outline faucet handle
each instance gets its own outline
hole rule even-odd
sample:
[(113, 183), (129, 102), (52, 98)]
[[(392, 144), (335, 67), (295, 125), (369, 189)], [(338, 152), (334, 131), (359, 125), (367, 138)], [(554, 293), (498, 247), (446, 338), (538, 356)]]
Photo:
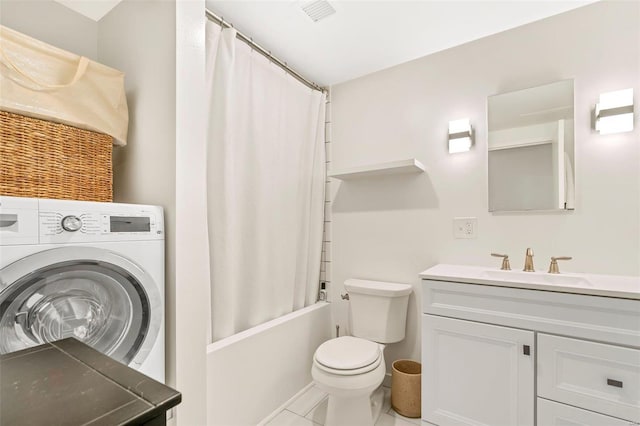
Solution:
[(551, 261), (548, 273), (559, 274), (560, 272), (559, 270), (557, 261), (560, 260), (570, 260), (573, 258), (571, 257), (565, 256), (561, 256), (559, 257), (551, 257)]
[(504, 270), (511, 270), (508, 255), (504, 254), (491, 253), (491, 256), (497, 257), (501, 257), (503, 258), (501, 268), (499, 269)]

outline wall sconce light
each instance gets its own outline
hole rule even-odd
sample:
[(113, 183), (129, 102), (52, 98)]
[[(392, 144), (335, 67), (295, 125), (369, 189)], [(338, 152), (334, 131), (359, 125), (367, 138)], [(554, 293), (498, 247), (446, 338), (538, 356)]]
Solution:
[(595, 130), (601, 134), (607, 134), (632, 131), (634, 126), (634, 117), (633, 89), (625, 89), (601, 94), (595, 108)]
[(449, 121), (448, 143), (449, 153), (456, 153), (469, 151), (473, 143), (473, 130), (470, 124), (470, 119), (460, 119), (460, 120)]

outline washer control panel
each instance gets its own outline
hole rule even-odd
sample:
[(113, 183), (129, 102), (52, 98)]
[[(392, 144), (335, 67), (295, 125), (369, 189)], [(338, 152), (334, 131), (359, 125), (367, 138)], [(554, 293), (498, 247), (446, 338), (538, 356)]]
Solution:
[(42, 206), (42, 199), (39, 214), (39, 227), (40, 243), (47, 242), (53, 243), (71, 241), (110, 241), (164, 239), (163, 215), (161, 207), (106, 203), (98, 203), (64, 202), (60, 200), (50, 206)]
[(25, 245), (43, 243), (92, 242), (105, 241), (164, 240), (164, 220), (162, 207), (149, 205), (42, 199), (0, 196), (0, 246), (11, 245)]

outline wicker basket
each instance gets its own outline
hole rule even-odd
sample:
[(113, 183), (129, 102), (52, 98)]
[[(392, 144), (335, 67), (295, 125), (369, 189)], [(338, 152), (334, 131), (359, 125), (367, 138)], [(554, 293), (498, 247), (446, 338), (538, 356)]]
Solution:
[(87, 201), (112, 201), (112, 137), (107, 135), (60, 124), (0, 111), (0, 195), (25, 197), (82, 200)]

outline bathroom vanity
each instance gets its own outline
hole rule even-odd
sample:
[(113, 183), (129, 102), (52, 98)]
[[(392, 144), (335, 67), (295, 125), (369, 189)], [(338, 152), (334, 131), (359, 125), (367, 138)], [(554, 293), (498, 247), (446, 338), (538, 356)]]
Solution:
[(568, 425), (601, 426), (626, 426), (640, 424), (640, 278), (583, 274), (552, 274), (537, 272), (505, 271), (483, 267), (448, 265), (438, 265), (421, 273), (422, 283), (422, 419), (423, 425), (552, 426)]

